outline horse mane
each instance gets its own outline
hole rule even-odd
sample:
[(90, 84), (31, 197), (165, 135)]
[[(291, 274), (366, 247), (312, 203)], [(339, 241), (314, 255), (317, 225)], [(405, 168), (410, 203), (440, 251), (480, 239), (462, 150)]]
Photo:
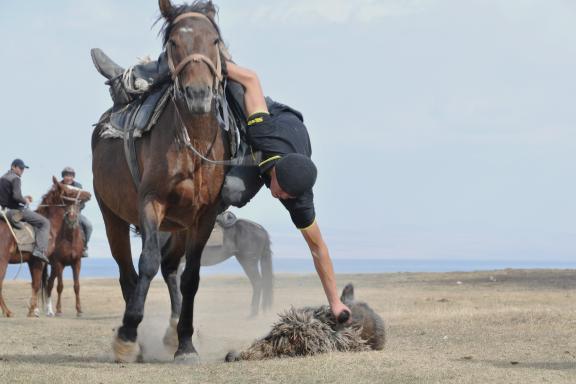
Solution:
[[(219, 36), (221, 35), (219, 26), (214, 19), (209, 14), (213, 11), (217, 17), (218, 13), (218, 8), (209, 0), (197, 0), (190, 4), (185, 4), (172, 7), (172, 12), (165, 20), (159, 32), (159, 35), (163, 35), (163, 46), (167, 43), (173, 28), (172, 22), (181, 14), (189, 12), (196, 12), (207, 16), (215, 28)], [(154, 24), (155, 24), (165, 19), (161, 14)]]
[(58, 205), (62, 203), (59, 195), (57, 192), (57, 188), (53, 185), (47, 193), (43, 195), (40, 203), (41, 207), (40, 207), (35, 211), (38, 213), (43, 214), (43, 213), (47, 214), (50, 207), (45, 207), (41, 205)]

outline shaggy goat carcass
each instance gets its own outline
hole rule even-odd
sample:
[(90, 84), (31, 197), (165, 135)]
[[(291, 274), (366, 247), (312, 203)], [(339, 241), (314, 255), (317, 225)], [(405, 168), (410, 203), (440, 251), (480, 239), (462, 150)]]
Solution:
[(371, 349), (380, 350), (384, 347), (385, 339), (385, 329), (383, 319), (377, 314), (364, 302), (357, 302), (354, 298), (354, 288), (352, 284), (348, 284), (343, 290), (341, 299), (350, 309), (352, 313), (350, 321), (344, 324), (339, 324), (332, 314), (329, 306), (292, 308), (280, 315), (280, 320), (274, 324), (270, 332), (263, 338), (256, 341), (247, 349), (239, 353), (233, 351), (228, 353), (225, 360), (229, 362), (244, 360), (258, 360), (281, 357), (307, 356), (336, 351), (349, 352), (366, 351)]

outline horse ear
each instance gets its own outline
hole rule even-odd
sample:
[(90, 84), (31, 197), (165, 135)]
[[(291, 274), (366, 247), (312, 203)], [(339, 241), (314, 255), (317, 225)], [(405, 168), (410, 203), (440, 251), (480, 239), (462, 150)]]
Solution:
[(352, 284), (348, 284), (342, 291), (341, 300), (344, 304), (351, 303), (354, 301), (354, 288)]
[(173, 7), (170, 0), (159, 0), (159, 6), (162, 16), (166, 19), (168, 19), (172, 14)]
[(211, 0), (207, 2), (206, 7), (206, 12), (207, 16), (211, 18), (211, 19), (215, 19), (216, 13), (216, 8), (212, 1)]
[(57, 187), (59, 187), (59, 182), (58, 180), (54, 175), (52, 179), (54, 185)]

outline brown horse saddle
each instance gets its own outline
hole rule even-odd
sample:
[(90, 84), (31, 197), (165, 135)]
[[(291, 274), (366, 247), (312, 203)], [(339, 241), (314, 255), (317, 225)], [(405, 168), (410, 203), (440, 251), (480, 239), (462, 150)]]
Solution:
[[(4, 212), (9, 221), (15, 236), (18, 248), (22, 252), (32, 252), (34, 249), (36, 241), (35, 237), (35, 231), (33, 227), (29, 224), (21, 221), (21, 213), (17, 210), (8, 210)], [(0, 220), (5, 222), (4, 215), (0, 215)]]

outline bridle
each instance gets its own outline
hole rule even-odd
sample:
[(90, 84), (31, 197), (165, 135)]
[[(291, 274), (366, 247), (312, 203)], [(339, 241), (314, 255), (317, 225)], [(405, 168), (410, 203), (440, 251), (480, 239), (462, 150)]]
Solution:
[[(70, 197), (65, 195), (62, 191), (59, 197), (62, 204), (44, 204), (38, 205), (38, 208), (43, 207), (57, 207), (65, 209), (65, 214), (64, 218), (66, 223), (71, 227), (76, 225), (78, 221), (78, 217), (74, 220), (68, 219), (73, 210), (79, 206), (81, 202), (80, 197), (81, 193), (85, 190), (73, 186), (66, 186), (66, 188), (77, 190), (76, 197)], [(64, 202), (71, 202), (71, 204), (67, 204)]]
[[(191, 63), (204, 63), (210, 70), (214, 78), (213, 91), (219, 92), (224, 89), (223, 84), (225, 81), (223, 73), (221, 53), (219, 49), (215, 64), (207, 55), (199, 53), (193, 53), (187, 56), (175, 66), (172, 53), (172, 46), (169, 39), (166, 44), (165, 48), (167, 55), (168, 66), (170, 70), (172, 79), (176, 84), (178, 81), (178, 77), (184, 68)], [(192, 18), (198, 18), (206, 20), (212, 25), (214, 25), (213, 21), (204, 14), (196, 12), (186, 12), (175, 18), (172, 22), (172, 28), (176, 27), (176, 24), (185, 19)]]
[[(228, 125), (228, 112), (225, 93), (226, 83), (222, 63), (222, 53), (219, 47), (217, 58), (215, 63), (206, 55), (198, 53), (193, 53), (185, 57), (178, 65), (174, 65), (172, 54), (172, 47), (169, 38), (165, 46), (168, 65), (174, 85), (174, 91), (172, 97), (172, 101), (175, 107), (181, 126), (181, 138), (185, 147), (189, 149), (203, 161), (217, 165), (231, 165), (238, 164), (238, 159), (225, 160), (221, 161), (209, 159), (208, 156), (211, 152), (217, 137), (217, 130), (210, 145), (205, 155), (193, 146), (183, 118), (175, 99), (180, 87), (178, 77), (182, 71), (187, 65), (197, 63), (204, 63), (210, 70), (213, 76), (214, 81), (212, 89), (217, 105), (217, 113), (223, 113), (218, 118), (221, 125)], [(172, 29), (181, 21), (188, 18), (198, 18), (207, 20), (217, 31), (217, 28), (212, 20), (204, 14), (196, 12), (186, 12), (175, 18), (172, 22)]]

